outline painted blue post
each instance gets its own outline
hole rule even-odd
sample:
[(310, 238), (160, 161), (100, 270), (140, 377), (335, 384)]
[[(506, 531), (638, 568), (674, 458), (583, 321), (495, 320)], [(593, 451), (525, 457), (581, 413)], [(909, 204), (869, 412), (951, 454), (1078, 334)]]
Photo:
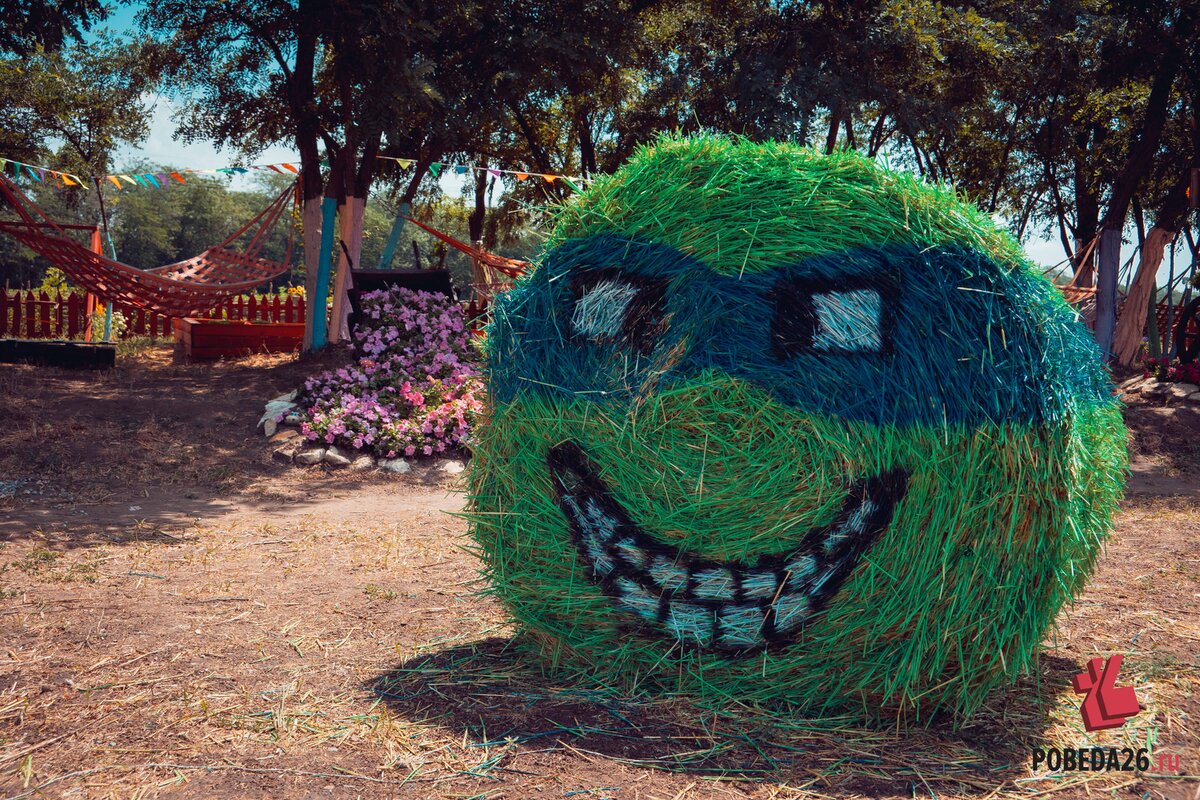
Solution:
[(319, 350), (327, 344), (327, 302), (332, 264), (332, 258), (337, 200), (333, 197), (324, 197), (322, 204), (322, 219), (320, 253), (315, 296), (311, 301), (312, 325), (312, 351)]
[(379, 262), (379, 269), (388, 269), (393, 261), (395, 251), (399, 244), (402, 232), (406, 222), (406, 217), (411, 216), (411, 208), (410, 203), (404, 202), (400, 206)]

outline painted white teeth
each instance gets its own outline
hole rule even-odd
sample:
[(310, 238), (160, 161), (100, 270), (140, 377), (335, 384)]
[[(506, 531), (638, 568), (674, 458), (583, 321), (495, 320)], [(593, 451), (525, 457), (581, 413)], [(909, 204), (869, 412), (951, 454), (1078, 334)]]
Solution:
[(694, 575), (694, 584), (693, 593), (698, 599), (729, 601), (734, 600), (735, 586), (735, 578), (733, 572), (728, 568), (720, 567), (697, 571)]
[(649, 571), (653, 580), (664, 592), (672, 594), (685, 588), (689, 580), (689, 573), (685, 568), (678, 565), (668, 558), (660, 555), (655, 557)]
[(548, 458), (561, 509), (568, 520), (580, 557), (591, 569), (592, 577), (615, 602), (618, 608), (652, 625), (644, 630), (657, 630), (685, 644), (702, 648), (713, 647), (736, 654), (791, 640), (844, 582), (867, 547), (889, 526), (896, 503), (903, 497), (907, 476), (900, 471), (876, 476), (853, 485), (841, 513), (831, 525), (809, 531), (798, 550), (786, 556), (764, 557), (751, 567), (696, 558), (644, 532), (617, 502), (580, 446), (570, 442), (552, 448)]

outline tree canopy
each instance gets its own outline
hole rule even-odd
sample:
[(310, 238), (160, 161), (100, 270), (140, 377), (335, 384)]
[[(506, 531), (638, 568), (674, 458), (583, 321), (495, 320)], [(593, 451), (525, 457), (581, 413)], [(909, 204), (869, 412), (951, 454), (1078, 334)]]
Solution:
[[(110, 113), (117, 103), (136, 105), (138, 91), (153, 84), (180, 103), (179, 134), (185, 140), (205, 140), (248, 157), (274, 144), (295, 147), (304, 168), (306, 259), (318, 251), (322, 196), (335, 200), (341, 210), (340, 231), (358, 263), (369, 263), (358, 243), (374, 240), (362, 201), (372, 192), (391, 208), (437, 189), (421, 181), (432, 161), (456, 161), (588, 176), (614, 170), (636, 147), (664, 131), (705, 129), (796, 141), (827, 151), (849, 147), (954, 186), (1007, 223), (1018, 237), (1055, 236), (1084, 284), (1100, 269), (1100, 295), (1116, 306), (1112, 286), (1122, 232), (1144, 241), (1152, 228), (1175, 235), (1185, 218), (1190, 167), (1200, 166), (1200, 29), (1196, 6), (1176, 0), (980, 0), (952, 5), (929, 0), (887, 0), (724, 3), (711, 0), (521, 0), (514, 2), (291, 0), (163, 0), (142, 7), (137, 20), (150, 39), (134, 51), (99, 48), (66, 56), (39, 52), (28, 74), (10, 62), (3, 92), (19, 97), (0, 124), (9, 152), (57, 154), (65, 141), (83, 163), (145, 133), (139, 122)], [(566, 186), (479, 173), (464, 198), (465, 235), (496, 247), (531, 218), (531, 210), (565, 198)], [(378, 154), (417, 159), (410, 172), (375, 158)], [(83, 2), (65, 39), (92, 21)], [(316, 264), (308, 260), (310, 290)]]

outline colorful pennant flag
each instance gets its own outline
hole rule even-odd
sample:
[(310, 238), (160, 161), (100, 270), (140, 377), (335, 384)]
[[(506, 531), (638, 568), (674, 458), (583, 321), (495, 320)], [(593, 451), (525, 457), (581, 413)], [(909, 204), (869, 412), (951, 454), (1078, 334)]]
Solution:
[[(161, 188), (171, 185), (172, 181), (186, 185), (185, 173), (243, 175), (251, 171), (272, 171), (278, 174), (300, 175), (300, 171), (295, 163), (281, 163), (211, 168), (185, 168), (178, 171), (157, 173), (117, 174), (95, 176), (95, 181), (106, 181), (118, 189), (125, 185)], [(540, 177), (548, 184), (554, 184), (559, 181), (573, 191), (579, 191), (581, 186), (587, 179), (556, 174), (538, 173), (479, 166), (468, 164), (450, 164), (443, 162), (432, 162), (427, 170), (437, 179), (449, 169), (458, 175), (466, 175), (473, 171), (482, 171), (494, 178), (510, 175), (520, 182), (533, 177)], [(0, 158), (0, 171), (10, 167), (14, 176), (22, 177), (22, 168), (34, 181), (45, 182), (47, 174), (56, 179), (64, 186), (87, 186), (88, 181), (76, 175), (35, 165), (31, 165), (5, 158)], [(389, 160), (406, 170), (418, 163), (417, 159), (379, 156), (380, 159)], [(328, 167), (327, 162), (321, 161), (321, 167)]]

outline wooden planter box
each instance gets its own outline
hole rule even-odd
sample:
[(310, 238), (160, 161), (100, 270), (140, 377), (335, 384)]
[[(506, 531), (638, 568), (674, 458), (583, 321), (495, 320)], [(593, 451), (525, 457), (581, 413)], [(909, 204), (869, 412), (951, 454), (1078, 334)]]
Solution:
[(70, 341), (0, 339), (0, 363), (26, 363), (47, 366), (80, 369), (107, 369), (115, 367), (116, 345), (109, 343), (89, 343)]
[(183, 318), (174, 320), (175, 343), (182, 346), (185, 357), (194, 360), (212, 360), (222, 357), (238, 357), (253, 353), (270, 352), (294, 352), (300, 349), (304, 334), (304, 323), (276, 323), (212, 320), (192, 318)]

